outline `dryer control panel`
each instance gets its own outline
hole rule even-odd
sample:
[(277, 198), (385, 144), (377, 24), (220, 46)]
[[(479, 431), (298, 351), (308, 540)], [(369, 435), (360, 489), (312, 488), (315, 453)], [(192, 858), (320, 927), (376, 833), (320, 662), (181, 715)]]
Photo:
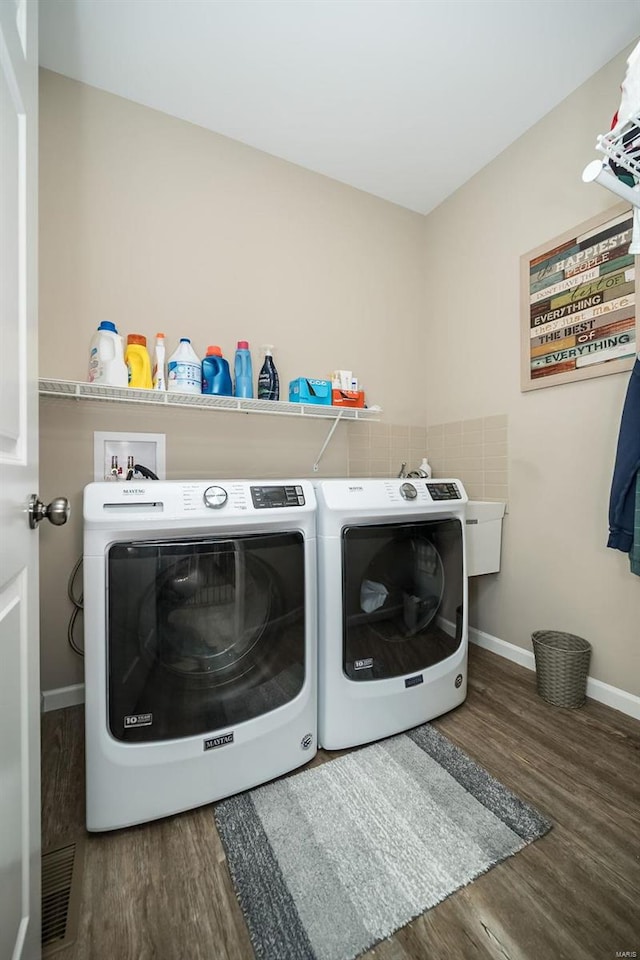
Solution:
[(461, 499), (461, 494), (456, 484), (452, 482), (428, 482), (426, 485), (432, 500), (436, 501), (455, 500)]
[(251, 486), (250, 488), (253, 505), (257, 509), (305, 506), (304, 488), (300, 485), (270, 485), (268, 486)]

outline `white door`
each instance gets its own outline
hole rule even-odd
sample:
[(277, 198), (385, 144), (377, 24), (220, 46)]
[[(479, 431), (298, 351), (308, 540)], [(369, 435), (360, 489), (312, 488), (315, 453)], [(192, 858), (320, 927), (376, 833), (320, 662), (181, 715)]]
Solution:
[(38, 957), (40, 953), (40, 816), (38, 574), (38, 534), (28, 523), (28, 497), (37, 490), (37, 12), (36, 0), (0, 0), (0, 959)]

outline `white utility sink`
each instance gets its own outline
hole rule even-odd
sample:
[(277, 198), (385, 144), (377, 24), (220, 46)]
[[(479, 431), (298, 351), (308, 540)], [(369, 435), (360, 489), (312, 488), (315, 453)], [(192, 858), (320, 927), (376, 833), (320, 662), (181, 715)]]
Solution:
[(466, 516), (466, 544), (467, 576), (474, 576), (497, 572), (500, 570), (500, 556), (502, 525), (507, 503), (495, 501), (480, 501), (470, 500), (467, 505)]

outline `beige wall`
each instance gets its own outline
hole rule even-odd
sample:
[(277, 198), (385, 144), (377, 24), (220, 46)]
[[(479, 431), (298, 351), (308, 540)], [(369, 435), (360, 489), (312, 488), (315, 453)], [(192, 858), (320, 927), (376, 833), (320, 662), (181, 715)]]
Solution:
[[(422, 216), (202, 129), (43, 70), (40, 89), (40, 376), (84, 381), (90, 337), (101, 319), (113, 320), (121, 333), (138, 332), (150, 338), (163, 329), (171, 352), (179, 336), (190, 336), (200, 356), (209, 343), (218, 343), (231, 360), (238, 339), (249, 339), (258, 368), (261, 344), (275, 343), (275, 360), (285, 392), (289, 380), (300, 375), (323, 377), (335, 368), (350, 369), (363, 381), (369, 403), (384, 407), (385, 418), (406, 427), (406, 440), (393, 447), (400, 460), (409, 458), (410, 427), (425, 427), (424, 399), (409, 388), (420, 379), (420, 358), (414, 348), (423, 308)], [(51, 689), (82, 681), (82, 664), (67, 646), (66, 629), (72, 608), (66, 596), (66, 581), (81, 550), (81, 492), (93, 476), (93, 430), (166, 432), (168, 477), (308, 476), (329, 429), (328, 421), (130, 407), (64, 400), (41, 401), (41, 496), (68, 495), (75, 511), (67, 528), (41, 530), (42, 686)], [(341, 424), (322, 460), (320, 475), (347, 475), (349, 424)]]
[(471, 581), (470, 622), (492, 635), (530, 650), (531, 631), (548, 627), (582, 635), (594, 645), (590, 675), (636, 695), (640, 694), (640, 583), (629, 571), (629, 557), (606, 548), (608, 499), (621, 412), (628, 378), (626, 373), (520, 393), (519, 256), (616, 203), (616, 198), (597, 185), (583, 185), (579, 175), (593, 157), (596, 133), (607, 130), (619, 98), (619, 86), (625, 71), (625, 54), (615, 59), (426, 218), (425, 263), (428, 308), (421, 341), (428, 408), (427, 425), (508, 413), (509, 449), (509, 512), (504, 524), (501, 574)]
[[(508, 491), (501, 574), (472, 580), (470, 622), (478, 628), (529, 650), (531, 630), (548, 627), (580, 633), (594, 645), (591, 675), (631, 693), (640, 694), (640, 598), (625, 555), (606, 549), (608, 492), (627, 376), (618, 375), (520, 394), (518, 256), (615, 202), (601, 187), (581, 185), (580, 170), (594, 155), (595, 134), (607, 127), (624, 71), (624, 57), (618, 57), (427, 218), (417, 215), (204, 130), (44, 71), (41, 78), (41, 276), (40, 375), (84, 380), (89, 339), (100, 318), (114, 319), (122, 332), (166, 333), (170, 343), (190, 334), (198, 351), (217, 341), (230, 358), (238, 338), (249, 338), (257, 361), (260, 344), (273, 341), (282, 383), (301, 374), (323, 376), (335, 367), (351, 368), (364, 381), (369, 401), (384, 408), (383, 424), (341, 425), (322, 462), (322, 475), (382, 473), (429, 453), (439, 473), (457, 461), (473, 496), (491, 498), (500, 488)], [(70, 494), (76, 513), (67, 529), (41, 531), (43, 688), (48, 689), (82, 680), (82, 665), (66, 646), (66, 580), (81, 550), (81, 490), (91, 478), (93, 430), (166, 432), (169, 477), (308, 475), (329, 426), (323, 422), (202, 412), (137, 409), (71, 401), (41, 401), (41, 495)]]
[(40, 375), (85, 380), (89, 341), (100, 319), (113, 320), (121, 333), (137, 332), (152, 338), (159, 329), (166, 332), (170, 353), (181, 336), (190, 336), (200, 356), (209, 343), (218, 343), (231, 359), (238, 339), (250, 340), (255, 365), (261, 365), (260, 346), (271, 342), (282, 385), (299, 376), (324, 377), (335, 368), (350, 369), (363, 381), (369, 403), (381, 405), (392, 420), (424, 425), (424, 406), (415, 404), (404, 384), (416, 382), (420, 363), (412, 346), (422, 319), (423, 270), (421, 245), (424, 217), (203, 129), (43, 70), (40, 89), (40, 224)]

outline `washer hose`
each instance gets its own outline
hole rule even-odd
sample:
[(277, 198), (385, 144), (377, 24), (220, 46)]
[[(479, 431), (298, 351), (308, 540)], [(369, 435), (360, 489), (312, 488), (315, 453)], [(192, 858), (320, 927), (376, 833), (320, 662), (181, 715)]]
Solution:
[(68, 581), (68, 585), (67, 589), (68, 597), (74, 608), (69, 621), (67, 635), (69, 644), (77, 655), (84, 657), (84, 651), (76, 642), (74, 638), (74, 628), (77, 617), (80, 611), (83, 610), (83, 595), (76, 597), (73, 590), (75, 579), (83, 561), (81, 556), (74, 566)]
[(127, 480), (131, 480), (135, 474), (140, 474), (143, 478), (151, 480), (159, 480), (158, 476), (150, 469), (140, 464), (135, 464), (128, 472), (126, 478)]

